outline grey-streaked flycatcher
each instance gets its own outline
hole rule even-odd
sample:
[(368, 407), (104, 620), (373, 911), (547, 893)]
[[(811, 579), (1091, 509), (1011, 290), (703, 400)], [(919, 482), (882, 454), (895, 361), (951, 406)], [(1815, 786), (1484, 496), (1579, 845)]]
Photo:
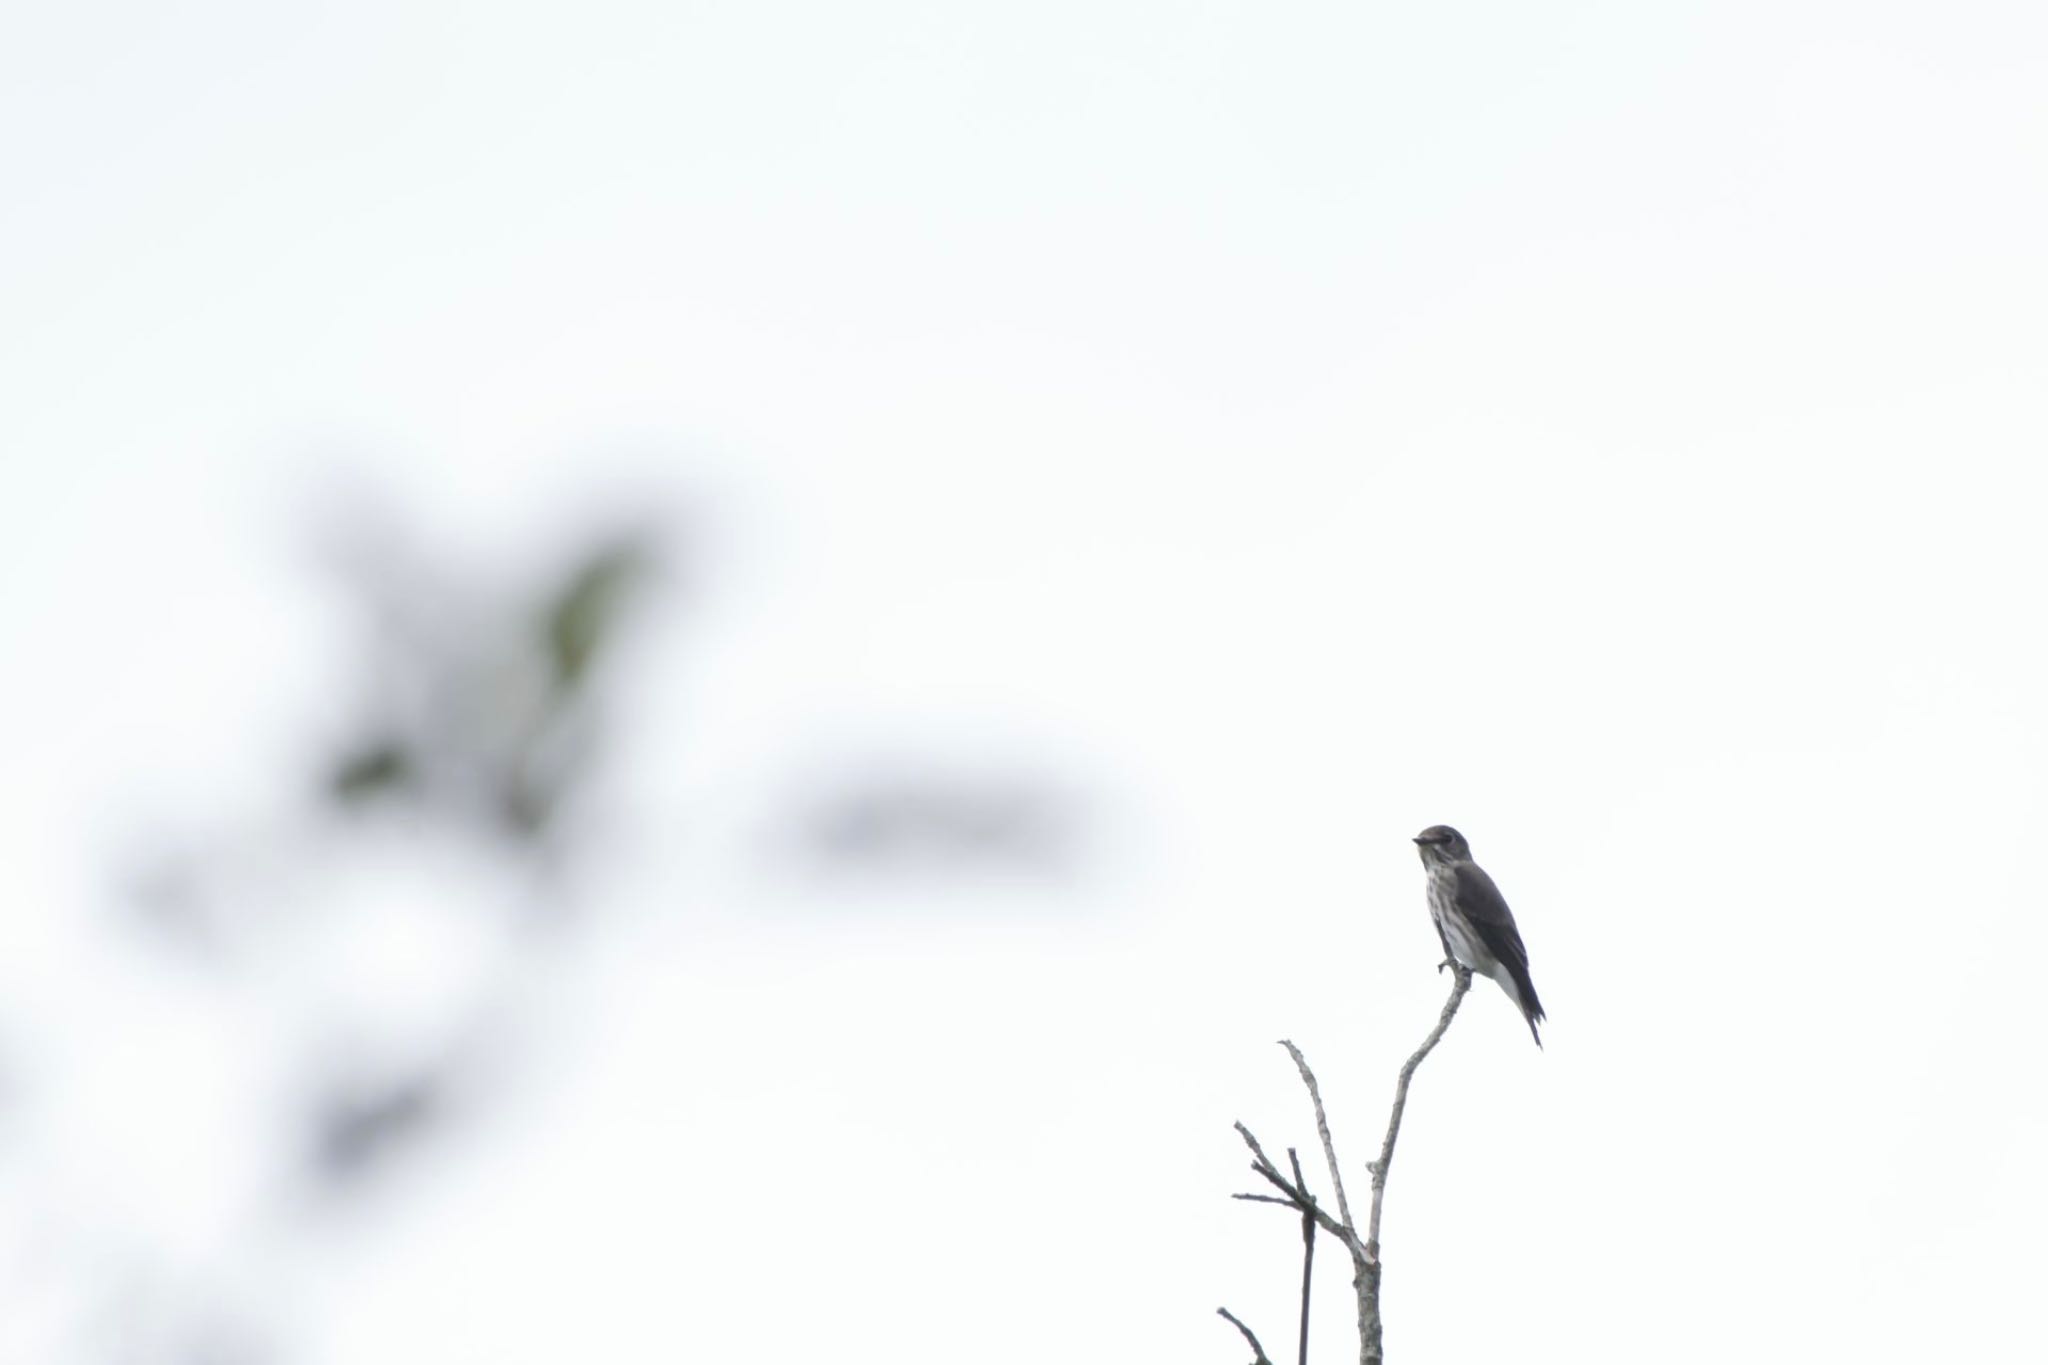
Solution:
[(1446, 955), (1446, 966), (1453, 961), (1496, 981), (1521, 1010), (1538, 1045), (1542, 1043), (1536, 1026), (1546, 1018), (1529, 973), (1528, 956), (1510, 909), (1490, 876), (1473, 861), (1469, 844), (1460, 832), (1447, 825), (1434, 825), (1414, 837), (1427, 874), (1427, 902)]

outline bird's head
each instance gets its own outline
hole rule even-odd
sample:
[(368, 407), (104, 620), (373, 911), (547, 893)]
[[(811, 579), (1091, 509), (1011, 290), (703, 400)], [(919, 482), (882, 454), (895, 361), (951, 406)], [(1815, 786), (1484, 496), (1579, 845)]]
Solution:
[(1413, 838), (1424, 863), (1462, 861), (1471, 859), (1470, 849), (1465, 837), (1454, 828), (1447, 825), (1433, 825)]

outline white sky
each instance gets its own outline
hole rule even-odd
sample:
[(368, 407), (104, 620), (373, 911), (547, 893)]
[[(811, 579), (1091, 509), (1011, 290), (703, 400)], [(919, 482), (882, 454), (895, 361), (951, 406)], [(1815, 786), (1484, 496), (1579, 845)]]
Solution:
[[(2048, 935), (2023, 867), (2048, 811), (2041, 375), (2048, 364), (2048, 13), (2031, 4), (686, 4), (20, 5), (0, 22), (0, 868), (0, 1359), (82, 1359), (106, 1283), (220, 1308), (291, 1361), (1242, 1359), (1219, 1302), (1288, 1349), (1297, 1241), (1288, 1218), (1224, 1198), (1250, 1182), (1229, 1123), (1314, 1145), (1280, 1035), (1309, 1049), (1359, 1191), (1394, 1075), (1440, 999), (1411, 833), (1456, 822), (1516, 906), (1552, 1022), (1542, 1054), (1485, 982), (1418, 1084), (1386, 1214), (1388, 1342), (1397, 1360), (2023, 1359), (2037, 1338), (2048, 1092), (2030, 983)], [(303, 541), (326, 497), (377, 487), (471, 563), (508, 562), (617, 498), (710, 509), (710, 577), (631, 682), (620, 861), (594, 893), (610, 928), (514, 988), (528, 1035), (516, 1084), (402, 1194), (328, 1222), (282, 1208), (267, 1175), (274, 1036), (318, 987), (402, 1008), (479, 967), (460, 925), (426, 937), (399, 911), (480, 874), (401, 849), (322, 895), (366, 906), (362, 942), (226, 984), (168, 968), (115, 926), (110, 866), (126, 835), (168, 809), (204, 828), (257, 816), (322, 716), (349, 638)], [(1024, 756), (1085, 784), (1099, 856), (1074, 888), (907, 887), (826, 905), (763, 858), (763, 820), (806, 767), (921, 746), (966, 762)], [(1352, 1350), (1340, 1257), (1324, 1248), (1322, 1359)]]

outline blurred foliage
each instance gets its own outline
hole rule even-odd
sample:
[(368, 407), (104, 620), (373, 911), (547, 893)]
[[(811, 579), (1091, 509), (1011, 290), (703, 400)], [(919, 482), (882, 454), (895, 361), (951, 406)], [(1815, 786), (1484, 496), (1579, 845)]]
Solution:
[(334, 770), (328, 784), (330, 793), (337, 802), (347, 805), (363, 802), (403, 789), (413, 781), (415, 772), (411, 754), (403, 742), (391, 739), (372, 740), (362, 749), (345, 755)]
[(622, 635), (656, 556), (650, 536), (641, 533), (598, 536), (538, 588), (525, 593), (466, 594), (417, 554), (356, 555), (353, 578), (384, 629), (374, 641), (368, 664), (366, 713), (340, 745), (323, 783), (327, 798), (342, 811), (363, 810), (405, 797), (421, 819), (461, 822), (476, 816), (517, 844), (536, 845), (549, 835), (560, 813), (589, 772), (596, 729), (590, 691)]
[(431, 1123), (444, 1107), (445, 1080), (438, 1073), (423, 1071), (416, 1074), (329, 1085), (315, 1102), (312, 1129), (313, 1140), (312, 1165), (323, 1180), (332, 1185), (346, 1185), (371, 1173), (382, 1160)]
[(1075, 800), (1055, 785), (1012, 773), (994, 771), (962, 775), (913, 770), (869, 776), (818, 799), (804, 828), (804, 839), (819, 862), (837, 870), (866, 869), (904, 871), (990, 870), (1029, 875), (1055, 874), (1068, 870), (1079, 856), (1079, 818)]
[[(123, 902), (152, 938), (216, 969), (216, 1004), (251, 1011), (233, 1037), (263, 1064), (254, 1070), (287, 1078), (287, 1162), (302, 1188), (353, 1200), (433, 1139), (462, 1131), (483, 1111), (517, 1029), (524, 983), (563, 939), (529, 931), (535, 911), (569, 908), (573, 883), (551, 875), (586, 847), (594, 823), (568, 816), (600, 778), (613, 692), (605, 684), (643, 623), (656, 576), (677, 558), (677, 534), (643, 530), (588, 533), (539, 571), (464, 572), (403, 531), (393, 517), (359, 516), (334, 523), (336, 557), (360, 630), (333, 674), (352, 701), (335, 710), (308, 772), (296, 745), (282, 779), (311, 802), (278, 801), (211, 837), (167, 836), (129, 871)], [(871, 872), (947, 877), (963, 872), (1034, 876), (1071, 870), (1079, 854), (1081, 819), (1068, 790), (998, 764), (960, 772), (918, 753), (836, 783), (810, 770), (797, 802), (761, 814), (815, 866), (840, 883)], [(137, 1280), (176, 1308), (178, 1350), (150, 1357), (233, 1362), (288, 1352), (241, 1331), (236, 1305), (189, 1291), (177, 1266), (144, 1259)], [(109, 1321), (140, 1321), (139, 1310), (115, 1304)], [(279, 1224), (249, 1234), (255, 1258)], [(11, 1099), (0, 1067), (0, 1118)], [(550, 926), (587, 923), (551, 912)], [(474, 880), (452, 886), (449, 867)]]
[(572, 570), (543, 615), (542, 633), (558, 687), (566, 691), (577, 688), (614, 635), (622, 606), (647, 569), (646, 545), (628, 538), (601, 547), (584, 562)]

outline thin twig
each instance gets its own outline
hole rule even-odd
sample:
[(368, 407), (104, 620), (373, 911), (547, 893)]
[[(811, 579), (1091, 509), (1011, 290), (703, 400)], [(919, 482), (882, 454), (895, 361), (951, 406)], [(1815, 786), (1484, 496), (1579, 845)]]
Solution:
[(1318, 1131), (1335, 1192), (1342, 1223), (1348, 1228), (1355, 1228), (1342, 1181), (1340, 1168), (1317, 1081), (1300, 1050), (1292, 1041), (1282, 1039), (1281, 1044), (1293, 1059), (1311, 1097)]
[[(1281, 1174), (1266, 1155), (1256, 1138), (1242, 1122), (1237, 1122), (1234, 1126), (1255, 1156), (1251, 1169), (1286, 1196), (1281, 1200), (1262, 1199), (1261, 1202), (1281, 1202), (1307, 1215), (1312, 1215), (1323, 1230), (1336, 1237), (1357, 1255), (1362, 1254), (1362, 1245), (1354, 1229), (1337, 1221), (1303, 1188), (1294, 1184)], [(1243, 1198), (1257, 1198), (1257, 1196), (1232, 1196)]]
[(1255, 1359), (1252, 1365), (1272, 1365), (1253, 1331), (1225, 1308), (1218, 1307), (1217, 1313), (1237, 1328), (1255, 1352)]
[(1379, 1159), (1367, 1165), (1371, 1176), (1371, 1202), (1367, 1235), (1357, 1265), (1362, 1365), (1384, 1365), (1383, 1324), (1379, 1300), (1381, 1270), (1379, 1231), (1385, 1186), (1406, 1103), (1409, 1086), (1415, 1071), (1443, 1037), (1471, 984), (1471, 972), (1463, 966), (1453, 962), (1454, 983), (1436, 1025), (1400, 1069), (1395, 1096)]
[[(1340, 1168), (1317, 1081), (1303, 1054), (1290, 1040), (1281, 1042), (1293, 1059), (1310, 1095), (1317, 1122), (1318, 1132), (1335, 1188), (1343, 1221), (1333, 1232), (1349, 1252), (1353, 1267), (1353, 1283), (1361, 1345), (1361, 1365), (1367, 1365), (1365, 1342), (1377, 1340), (1378, 1291), (1379, 1277), (1377, 1264), (1371, 1260), (1351, 1218), (1341, 1179)], [(1331, 1221), (1325, 1215), (1321, 1225), (1331, 1231)]]
[(1240, 1120), (1234, 1123), (1235, 1129), (1256, 1157), (1255, 1169), (1272, 1169), (1272, 1165), (1255, 1136)]
[[(1304, 1267), (1298, 1365), (1306, 1365), (1314, 1229), (1319, 1228), (1337, 1238), (1351, 1255), (1359, 1328), (1361, 1365), (1384, 1365), (1379, 1295), (1381, 1276), (1379, 1229), (1386, 1181), (1414, 1073), (1443, 1037), (1472, 983), (1470, 970), (1454, 962), (1454, 985), (1435, 1026), (1402, 1067), (1379, 1160), (1367, 1164), (1372, 1183), (1367, 1235), (1361, 1239), (1351, 1215), (1319, 1085), (1303, 1054), (1291, 1041), (1281, 1040), (1295, 1063), (1312, 1101), (1318, 1133), (1335, 1190), (1339, 1216), (1334, 1218), (1308, 1193), (1296, 1150), (1288, 1148), (1293, 1180), (1280, 1172), (1242, 1121), (1234, 1125), (1253, 1155), (1252, 1169), (1284, 1197), (1242, 1192), (1232, 1198), (1290, 1206), (1303, 1217)], [(1260, 1357), (1253, 1365), (1270, 1365), (1252, 1334), (1225, 1310), (1218, 1311), (1242, 1330)]]
[(1471, 971), (1461, 964), (1454, 964), (1454, 984), (1436, 1025), (1400, 1069), (1394, 1100), (1379, 1159), (1370, 1165), (1372, 1198), (1366, 1242), (1367, 1256), (1377, 1263), (1382, 1203), (1388, 1173), (1405, 1110), (1410, 1083), (1416, 1070), (1443, 1037), (1471, 984)]
[[(1312, 1283), (1312, 1273), (1315, 1244), (1316, 1222), (1312, 1211), (1305, 1210), (1302, 1215), (1302, 1234), (1304, 1245), (1297, 1365), (1307, 1365)], [(1296, 1149), (1289, 1147), (1288, 1152), (1293, 1178), (1297, 1187), (1307, 1189)]]

